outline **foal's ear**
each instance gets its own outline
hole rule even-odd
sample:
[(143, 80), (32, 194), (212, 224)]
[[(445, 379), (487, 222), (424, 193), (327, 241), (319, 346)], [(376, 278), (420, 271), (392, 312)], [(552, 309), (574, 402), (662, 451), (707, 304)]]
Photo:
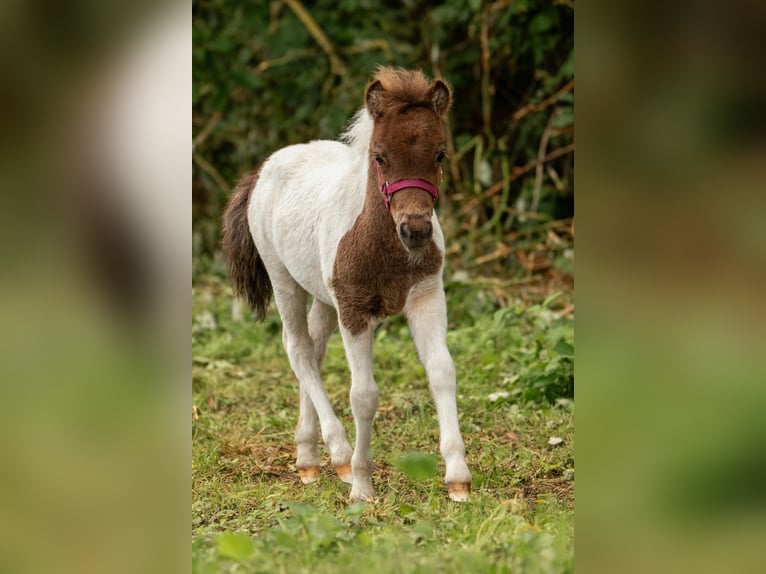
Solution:
[(440, 80), (436, 80), (429, 90), (429, 98), (433, 109), (440, 118), (444, 118), (449, 110), (452, 101), (450, 89), (446, 83)]
[(384, 108), (384, 96), (385, 90), (380, 80), (376, 80), (369, 85), (366, 91), (365, 100), (367, 109), (372, 118), (376, 119), (383, 114)]

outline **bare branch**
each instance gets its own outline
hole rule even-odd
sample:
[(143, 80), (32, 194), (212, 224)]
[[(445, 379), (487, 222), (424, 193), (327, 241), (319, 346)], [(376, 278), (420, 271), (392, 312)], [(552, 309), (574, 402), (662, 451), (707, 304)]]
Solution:
[(530, 211), (537, 212), (539, 204), (541, 190), (544, 170), (544, 159), (551, 133), (552, 125), (558, 111), (554, 109), (550, 116), (543, 133), (538, 150), (538, 160), (535, 169), (536, 173), (535, 178), (532, 201), (530, 207)]
[(332, 74), (341, 75), (345, 74), (346, 70), (345, 66), (338, 56), (332, 44), (324, 32), (299, 0), (284, 0), (286, 3), (304, 25), (312, 36), (327, 55), (330, 61)]
[(285, 64), (296, 59), (315, 56), (317, 53), (316, 49), (302, 49), (298, 50), (289, 50), (282, 56), (268, 60), (263, 60), (252, 70), (256, 73), (261, 73), (270, 68)]
[(193, 162), (195, 163), (210, 176), (223, 193), (228, 195), (231, 191), (232, 187), (223, 177), (214, 166), (198, 153), (194, 152), (193, 155)]
[(203, 128), (193, 140), (193, 151), (197, 149), (207, 138), (212, 131), (221, 119), (223, 114), (219, 111), (215, 111), (208, 120)]
[(530, 113), (538, 112), (543, 110), (549, 106), (555, 103), (558, 98), (563, 94), (568, 92), (574, 89), (575, 82), (573, 78), (568, 83), (555, 93), (544, 100), (536, 104), (529, 104), (518, 110), (513, 114), (512, 119), (513, 121), (517, 121)]
[[(574, 151), (574, 142), (552, 152), (541, 159), (536, 160), (520, 167), (514, 167), (507, 182), (512, 182), (528, 172), (536, 168), (539, 163), (546, 163)], [(495, 183), (484, 191), (484, 197), (490, 197), (501, 190), (505, 182), (505, 179)]]

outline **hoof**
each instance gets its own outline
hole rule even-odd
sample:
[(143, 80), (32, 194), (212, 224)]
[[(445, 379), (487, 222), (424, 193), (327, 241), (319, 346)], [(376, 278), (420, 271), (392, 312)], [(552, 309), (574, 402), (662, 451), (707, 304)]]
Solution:
[(302, 483), (307, 484), (313, 483), (317, 481), (319, 476), (319, 467), (315, 466), (298, 468), (298, 473)]
[(369, 503), (375, 502), (375, 494), (374, 490), (371, 485), (365, 488), (352, 488), (349, 497), (350, 502), (363, 501)]
[(465, 502), (469, 500), (470, 494), (470, 483), (456, 482), (452, 482), (447, 485), (449, 497), (452, 501), (461, 502)]
[(335, 466), (336, 471), (343, 482), (350, 484), (352, 484), (352, 470), (350, 464), (341, 465)]

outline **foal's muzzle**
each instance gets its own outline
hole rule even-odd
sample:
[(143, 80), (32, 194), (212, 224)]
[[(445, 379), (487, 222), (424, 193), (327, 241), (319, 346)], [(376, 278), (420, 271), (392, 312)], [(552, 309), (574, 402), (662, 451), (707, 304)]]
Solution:
[(433, 231), (430, 214), (403, 214), (400, 220), (398, 228), (399, 235), (402, 242), (408, 250), (417, 250), (426, 246), (430, 241), (432, 237)]

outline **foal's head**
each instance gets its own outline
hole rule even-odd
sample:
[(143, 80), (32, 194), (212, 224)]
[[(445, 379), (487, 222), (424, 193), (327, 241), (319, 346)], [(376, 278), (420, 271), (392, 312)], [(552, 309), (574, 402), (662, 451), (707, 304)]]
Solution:
[(399, 237), (406, 249), (411, 252), (421, 250), (429, 244), (433, 232), (431, 218), (442, 175), (441, 163), (446, 153), (443, 122), (451, 103), (450, 88), (441, 79), (430, 84), (422, 73), (382, 67), (366, 90), (366, 108), (375, 122), (370, 146), (371, 168), (377, 170), (379, 187), (383, 192), (395, 190), (388, 198), (390, 213), (395, 223)]

